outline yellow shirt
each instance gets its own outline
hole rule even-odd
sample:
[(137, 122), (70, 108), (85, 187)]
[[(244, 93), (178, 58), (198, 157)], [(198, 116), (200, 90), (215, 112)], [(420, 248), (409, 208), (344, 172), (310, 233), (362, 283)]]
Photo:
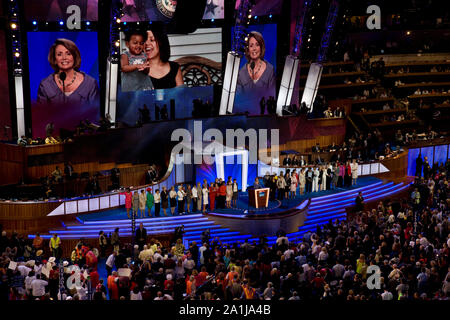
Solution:
[(57, 249), (59, 246), (61, 242), (60, 238), (58, 237), (57, 236), (56, 241), (54, 237), (53, 236), (50, 240), (50, 247), (54, 249)]

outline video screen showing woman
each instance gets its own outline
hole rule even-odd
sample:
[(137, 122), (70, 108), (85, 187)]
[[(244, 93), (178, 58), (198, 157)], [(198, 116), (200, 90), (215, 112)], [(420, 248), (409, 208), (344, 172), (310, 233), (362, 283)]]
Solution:
[(265, 59), (266, 49), (266, 43), (262, 34), (257, 31), (251, 31), (247, 38), (245, 50), (245, 63), (239, 71), (238, 75), (236, 91), (236, 98), (234, 112), (247, 112), (250, 114), (260, 114), (259, 103), (263, 97), (266, 101), (271, 98), (275, 98), (276, 92), (276, 77), (274, 67), (269, 61)]
[(125, 39), (126, 51), (121, 55), (122, 91), (132, 91), (175, 88), (184, 84), (180, 66), (177, 62), (169, 61), (171, 53), (168, 37), (161, 27), (149, 27), (145, 33), (138, 31), (130, 31), (126, 33)]
[[(98, 52), (96, 47), (97, 39), (97, 34), (92, 32), (68, 33), (60, 32), (56, 33), (48, 32), (29, 32), (28, 37), (29, 48), (35, 48), (34, 55), (29, 54), (31, 98), (32, 109), (32, 123), (33, 137), (46, 137), (45, 126), (53, 122), (55, 130), (54, 136), (62, 136), (60, 130), (65, 128), (65, 133), (70, 137), (70, 132), (74, 132), (81, 121), (95, 122), (99, 121), (100, 95), (98, 81)], [(39, 42), (40, 46), (36, 47)]]

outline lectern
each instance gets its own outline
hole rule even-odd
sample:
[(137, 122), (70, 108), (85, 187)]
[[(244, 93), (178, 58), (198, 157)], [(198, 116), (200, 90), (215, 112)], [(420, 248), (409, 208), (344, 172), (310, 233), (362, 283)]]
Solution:
[(270, 189), (268, 188), (260, 188), (258, 189), (250, 188), (248, 189), (249, 199), (249, 205), (253, 207), (260, 208), (265, 208), (269, 205), (268, 204)]

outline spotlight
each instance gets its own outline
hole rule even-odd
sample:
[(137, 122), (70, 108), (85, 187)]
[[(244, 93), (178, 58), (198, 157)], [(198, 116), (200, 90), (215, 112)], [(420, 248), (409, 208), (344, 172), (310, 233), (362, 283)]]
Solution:
[(121, 22), (120, 18), (117, 18), (116, 21), (116, 23), (120, 23)]
[(406, 34), (409, 35), (412, 33), (409, 31), (407, 31)]
[(118, 39), (115, 43), (115, 46), (118, 47), (120, 46), (120, 42)]
[(15, 54), (15, 57), (18, 57), (16, 58), (20, 57), (20, 53), (19, 52), (15, 52), (14, 56)]
[(124, 25), (128, 24), (126, 23), (128, 22), (123, 22)]
[(254, 18), (256, 21), (257, 17), (257, 16), (255, 16)]
[(11, 27), (12, 29), (16, 29), (17, 27), (18, 26), (14, 23), (11, 23)]
[(89, 20), (88, 22), (87, 20), (86, 25), (88, 25), (89, 27), (90, 23)]
[(62, 26), (64, 23), (63, 21), (60, 21), (59, 24), (60, 25)]
[(269, 18), (272, 19), (272, 14), (271, 15), (270, 13)]
[(211, 19), (211, 22), (214, 22), (214, 19)]
[(33, 21), (32, 23), (33, 25), (37, 25), (37, 21)]
[(251, 19), (252, 15), (250, 14), (249, 13), (248, 18)]

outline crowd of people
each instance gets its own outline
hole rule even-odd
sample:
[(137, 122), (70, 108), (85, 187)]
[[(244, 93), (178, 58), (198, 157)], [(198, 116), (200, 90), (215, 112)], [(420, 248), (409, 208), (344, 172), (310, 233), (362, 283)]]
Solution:
[[(448, 198), (449, 186), (447, 178), (448, 161), (446, 167), (424, 171), (425, 178), (419, 171), (410, 196), (402, 199), (380, 201), (374, 209), (361, 207), (351, 219), (332, 221), (304, 234), (300, 239), (290, 239), (280, 229), (275, 243), (271, 246), (263, 235), (259, 241), (229, 244), (222, 244), (219, 238), (211, 239), (207, 229), (202, 236), (202, 243), (183, 244), (183, 227), (178, 228), (169, 246), (164, 246), (154, 238), (149, 240), (142, 224), (136, 232), (134, 246), (122, 242), (117, 228), (108, 242), (102, 231), (99, 236), (99, 252), (80, 241), (63, 264), (66, 271), (64, 275), (65, 284), (73, 272), (69, 267), (76, 264), (81, 267), (80, 286), (59, 290), (58, 248), (60, 241), (56, 234), (49, 243), (50, 257), (43, 257), (43, 241), (37, 234), (32, 244), (14, 233), (9, 239), (3, 231), (1, 240), (0, 287), (2, 300), (38, 299), (43, 300), (59, 299), (72, 300), (94, 299), (129, 300), (292, 300), (350, 301), (358, 300), (449, 300), (450, 289)], [(367, 270), (378, 266), (379, 287), (369, 288), (367, 279), (374, 274)], [(106, 284), (99, 275), (105, 272), (99, 269), (98, 259), (106, 258), (105, 270), (107, 274)]]

